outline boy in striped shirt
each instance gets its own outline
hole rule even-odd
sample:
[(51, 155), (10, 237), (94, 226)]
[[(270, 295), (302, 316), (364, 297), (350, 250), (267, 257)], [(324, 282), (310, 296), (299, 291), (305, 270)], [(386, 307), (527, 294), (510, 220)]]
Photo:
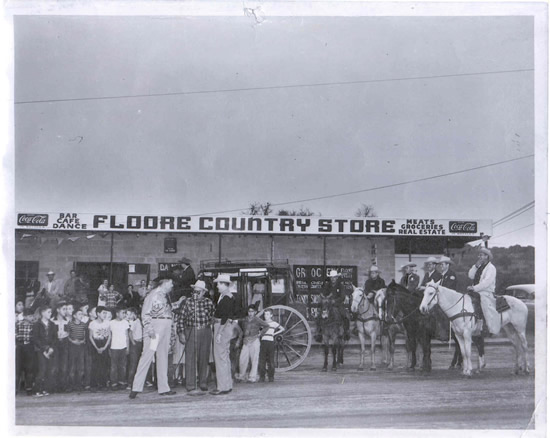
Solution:
[(275, 364), (274, 358), (275, 352), (275, 346), (274, 337), (283, 332), (284, 328), (277, 322), (272, 319), (273, 315), (272, 309), (267, 308), (264, 313), (264, 318), (269, 327), (262, 332), (260, 347), (259, 366), (260, 382), (265, 382), (266, 366), (267, 364), (267, 373), (269, 382), (274, 382)]
[(80, 309), (74, 312), (72, 320), (67, 324), (67, 328), (69, 344), (69, 391), (75, 390), (79, 392), (82, 390), (85, 371), (85, 363), (87, 351), (86, 339), (87, 335), (87, 324), (83, 322), (83, 311)]

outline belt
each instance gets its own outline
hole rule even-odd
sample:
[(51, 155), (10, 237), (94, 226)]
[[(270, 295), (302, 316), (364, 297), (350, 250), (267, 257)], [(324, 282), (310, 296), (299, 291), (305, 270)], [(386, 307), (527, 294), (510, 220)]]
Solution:
[(153, 317), (150, 319), (167, 319), (171, 320), (173, 318), (171, 317)]
[(210, 324), (205, 324), (205, 325), (187, 326), (185, 327), (188, 329), (193, 329), (193, 328), (197, 330), (201, 329), (210, 328)]

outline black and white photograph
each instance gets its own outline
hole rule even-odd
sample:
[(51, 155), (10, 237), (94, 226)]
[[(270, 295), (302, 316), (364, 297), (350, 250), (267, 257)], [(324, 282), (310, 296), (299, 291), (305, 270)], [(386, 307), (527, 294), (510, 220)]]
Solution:
[(9, 324), (3, 352), (10, 361), (3, 373), (9, 393), (5, 408), (11, 434), (23, 435), (296, 436), (464, 436), (546, 437), (547, 287), (547, 134), (548, 12), (546, 3), (515, 3), (237, 2), (13, 2), (5, 5), (5, 65), (10, 77), (6, 101), (7, 147), (3, 154), (5, 211), (3, 223), (5, 319)]

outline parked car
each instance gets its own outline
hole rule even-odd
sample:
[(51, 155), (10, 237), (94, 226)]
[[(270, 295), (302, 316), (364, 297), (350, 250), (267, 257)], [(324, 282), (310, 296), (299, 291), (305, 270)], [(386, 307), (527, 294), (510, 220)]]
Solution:
[(527, 305), (528, 311), (527, 330), (530, 334), (534, 332), (534, 325), (535, 303), (535, 284), (521, 284), (519, 285), (512, 285), (507, 287), (501, 295), (506, 295), (513, 296), (519, 299)]

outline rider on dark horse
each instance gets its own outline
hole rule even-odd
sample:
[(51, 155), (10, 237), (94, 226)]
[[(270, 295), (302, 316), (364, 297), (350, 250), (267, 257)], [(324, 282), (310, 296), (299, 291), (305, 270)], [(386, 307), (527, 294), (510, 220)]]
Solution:
[(350, 340), (350, 319), (345, 304), (346, 295), (344, 285), (341, 279), (341, 275), (335, 270), (331, 270), (329, 273), (328, 279), (323, 286), (322, 293), (323, 297), (332, 297), (335, 307), (338, 311), (344, 323), (344, 340)]

